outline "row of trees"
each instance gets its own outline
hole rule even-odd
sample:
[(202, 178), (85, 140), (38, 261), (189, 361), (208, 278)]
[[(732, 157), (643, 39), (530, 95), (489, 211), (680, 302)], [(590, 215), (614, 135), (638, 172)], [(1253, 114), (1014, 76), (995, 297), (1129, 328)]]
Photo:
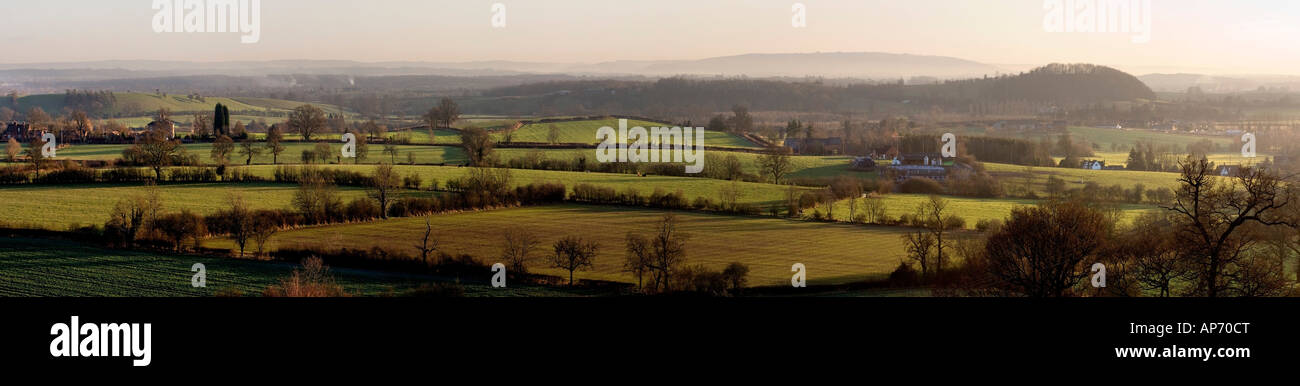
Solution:
[(915, 214), (907, 218), (907, 225), (912, 226), (913, 230), (901, 236), (909, 259), (915, 262), (920, 266), (922, 275), (928, 277), (932, 274), (943, 275), (945, 263), (952, 261), (951, 254), (945, 254), (945, 249), (949, 249), (954, 243), (953, 239), (944, 237), (951, 233), (964, 227), (965, 221), (952, 213), (948, 208), (948, 200), (933, 195), (917, 207)]
[[(1273, 296), (1293, 294), (1297, 272), (1287, 272), (1287, 261), (1300, 254), (1300, 209), (1295, 185), (1268, 169), (1246, 168), (1230, 181), (1215, 177), (1211, 163), (1190, 156), (1179, 163), (1180, 183), (1171, 202), (1161, 206), (1161, 211), (1144, 214), (1128, 227), (1118, 227), (1120, 212), (1102, 204), (1081, 200), (1050, 201), (1037, 206), (1016, 208), (1004, 224), (990, 228), (988, 238), (963, 237), (950, 244), (964, 261), (949, 285), (967, 294), (1049, 297), (1078, 295), (1123, 296)], [(1093, 287), (1086, 279), (1093, 275), (1096, 263), (1105, 267), (1106, 287)], [(909, 249), (920, 249), (919, 243), (909, 243)]]
[[(623, 270), (636, 277), (638, 289), (645, 293), (663, 293), (683, 291), (707, 293), (716, 295), (735, 294), (746, 286), (749, 268), (743, 264), (733, 262), (721, 271), (711, 271), (699, 266), (687, 266), (686, 245), (691, 236), (680, 231), (678, 217), (668, 212), (656, 222), (653, 234), (649, 237), (640, 233), (631, 232), (626, 235)], [(595, 242), (580, 236), (571, 235), (560, 238), (552, 244), (550, 253), (544, 255), (546, 266), (568, 272), (570, 285), (574, 285), (574, 272), (592, 269), (601, 246)], [(530, 262), (543, 243), (536, 234), (522, 227), (511, 227), (502, 232), (502, 257), (511, 272), (526, 273)]]
[[(163, 169), (170, 166), (191, 165), (195, 163), (187, 154), (179, 139), (169, 137), (171, 133), (159, 128), (143, 132), (135, 137), (134, 144), (123, 151), (122, 160), (125, 164), (147, 166), (153, 170), (157, 179), (161, 180)], [(234, 141), (230, 136), (221, 135), (213, 143), (208, 157), (220, 165), (228, 165), (231, 156), (236, 154), (243, 158), (245, 164), (251, 164), (254, 157), (267, 153), (272, 155), (274, 163), (278, 163), (278, 158), (286, 149), (283, 143), (283, 135), (278, 126), (272, 126), (264, 143), (260, 144), (248, 137), (240, 141), (237, 149)], [(364, 149), (364, 145), (358, 144), (358, 157)]]
[(229, 234), (239, 248), (239, 256), (243, 257), (248, 246), (254, 245), (258, 254), (262, 253), (267, 242), (279, 229), (279, 225), (266, 212), (252, 209), (249, 203), (239, 194), (230, 194), (226, 199), (226, 208), (206, 217), (198, 215), (186, 209), (172, 213), (166, 213), (159, 191), (155, 186), (150, 185), (141, 191), (118, 201), (110, 212), (109, 219), (105, 224), (105, 235), (111, 239), (128, 246), (140, 240), (164, 240), (173, 250), (180, 251), (185, 243), (192, 241), (196, 247), (203, 236), (209, 234)]
[[(866, 111), (870, 114), (906, 114), (927, 113), (933, 110), (968, 111), (991, 114), (1010, 113), (1031, 115), (1053, 107), (1075, 107), (1104, 102), (1155, 98), (1155, 94), (1136, 77), (1106, 67), (1086, 65), (1050, 65), (1026, 73), (921, 85), (906, 85), (901, 81), (845, 84), (822, 80), (796, 81), (739, 78), (717, 79), (664, 78), (651, 82), (611, 80), (587, 80), (535, 83), (486, 90), (484, 95), (496, 98), (475, 107), (475, 112), (511, 115), (534, 113), (548, 109), (561, 114), (586, 113), (633, 113), (645, 115), (706, 118), (714, 112), (723, 111), (739, 103), (755, 110), (821, 112)], [(590, 90), (564, 94), (563, 90)], [(905, 106), (897, 103), (903, 100), (910, 100)]]
[(427, 112), (422, 117), (425, 123), (432, 129), (453, 127), (451, 126), (458, 120), (461, 114), (460, 109), (456, 102), (449, 98), (442, 98), (437, 105), (433, 107)]

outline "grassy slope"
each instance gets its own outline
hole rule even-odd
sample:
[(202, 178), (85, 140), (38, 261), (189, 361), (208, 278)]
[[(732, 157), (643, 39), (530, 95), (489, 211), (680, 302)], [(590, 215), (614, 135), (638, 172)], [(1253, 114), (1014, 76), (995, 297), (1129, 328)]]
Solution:
[[(751, 266), (750, 285), (778, 285), (789, 282), (792, 263), (805, 263), (811, 283), (837, 283), (885, 275), (897, 265), (904, 255), (900, 238), (903, 228), (860, 226), (806, 222), (771, 218), (727, 216), (684, 212), (679, 214), (681, 232), (693, 235), (687, 247), (688, 262), (718, 269), (735, 260)], [(561, 205), (433, 216), (434, 233), (442, 250), (451, 253), (468, 253), (493, 264), (500, 253), (501, 230), (510, 226), (521, 226), (533, 231), (543, 239), (543, 246), (535, 252), (540, 257), (559, 237), (580, 234), (601, 244), (592, 272), (578, 272), (577, 277), (634, 282), (634, 277), (621, 271), (624, 254), (624, 237), (629, 232), (651, 232), (662, 212), (646, 209)], [(324, 244), (336, 247), (363, 248), (380, 245), (413, 252), (424, 231), (423, 218), (404, 218), (379, 222), (303, 229), (278, 234), (272, 241), (274, 248)], [(531, 266), (537, 272), (568, 276), (564, 271), (544, 268), (544, 260), (538, 258)], [(211, 241), (208, 246), (229, 247), (229, 241)]]
[[(651, 194), (656, 187), (671, 192), (680, 188), (689, 200), (701, 196), (717, 201), (721, 191), (734, 182), (694, 177), (665, 177), (659, 176), (639, 177), (632, 175), (526, 170), (512, 170), (516, 184), (557, 181), (571, 188), (579, 183), (610, 187), (621, 191), (631, 185), (643, 195)], [(1175, 187), (1177, 175), (1172, 173), (1115, 171), (1094, 171), (1052, 168), (1034, 168), (1034, 187), (1043, 195), (1048, 172), (1066, 180), (1068, 188), (1077, 187), (1088, 181), (1095, 181), (1103, 185), (1119, 184), (1129, 188), (1140, 183), (1148, 189), (1159, 187)], [(981, 219), (1003, 219), (1015, 205), (1033, 205), (1035, 200), (1011, 199), (990, 199), (959, 197), (945, 197), (952, 202), (957, 214), (967, 218), (969, 227)], [(741, 192), (740, 202), (763, 206), (783, 203), (788, 191), (787, 186), (758, 183), (735, 182)], [(466, 171), (459, 167), (415, 166), (397, 165), (397, 170), (404, 174), (416, 172), (427, 180), (434, 178), (442, 182), (465, 175)], [(895, 216), (911, 212), (925, 197), (921, 195), (891, 194), (883, 196), (890, 215)], [(836, 209), (837, 219), (848, 220), (847, 203), (842, 201)], [(1152, 207), (1139, 205), (1126, 205), (1122, 208), (1134, 214)], [(1023, 167), (1005, 164), (1009, 171), (1022, 177)], [(254, 173), (265, 174), (270, 172), (269, 166), (253, 166)], [(1019, 181), (1013, 176), (1005, 184), (1023, 184), (1023, 176)], [(368, 166), (345, 165), (344, 168), (368, 170)], [(1002, 170), (1003, 165), (989, 163), (991, 171)], [(798, 195), (816, 188), (797, 187)]]
[[(658, 188), (669, 192), (681, 189), (689, 199), (701, 196), (717, 200), (720, 189), (731, 182), (691, 177), (640, 177), (629, 175), (528, 170), (514, 170), (515, 181), (522, 184), (534, 182), (562, 182), (571, 188), (581, 182), (621, 189), (632, 186), (645, 196)], [(1048, 176), (1056, 176), (1066, 181), (1067, 188), (1081, 187), (1091, 181), (1106, 186), (1118, 184), (1128, 189), (1140, 183), (1149, 189), (1160, 187), (1173, 188), (1176, 184), (1177, 175), (1173, 173), (1127, 171), (1097, 171), (1074, 169), (1035, 167), (1028, 182), (1040, 195), (1044, 195)], [(794, 178), (848, 175), (869, 179), (873, 174), (847, 170), (849, 157), (810, 157), (794, 157), (795, 170), (790, 176)], [(457, 166), (466, 160), (462, 150), (454, 147), (400, 146), (397, 162), (405, 163), (408, 153), (415, 153), (417, 164), (444, 163)], [(784, 199), (787, 188), (770, 184), (738, 183), (742, 192), (741, 201), (761, 205), (776, 204)], [(980, 218), (1000, 218), (992, 213), (1005, 213), (1011, 207), (1028, 201), (952, 198), (959, 202), (972, 202), (968, 217), (971, 223)], [(60, 151), (60, 158), (79, 159), (115, 159), (123, 145), (75, 145)], [(1027, 184), (1024, 166), (988, 163), (986, 168), (1001, 180), (1005, 187), (1014, 190)], [(416, 166), (398, 165), (398, 171), (404, 174), (418, 171), (426, 180), (435, 179), (442, 182), (464, 175), (465, 170), (457, 167)], [(506, 159), (523, 157), (534, 151), (540, 152), (548, 159), (571, 159), (589, 150), (558, 150), (498, 149), (499, 155)], [(720, 164), (721, 157), (733, 155), (739, 159), (747, 172), (757, 173), (756, 155), (748, 152), (706, 152), (706, 168)], [(902, 214), (894, 211), (913, 208), (913, 200), (901, 195), (888, 195), (886, 200), (892, 215)], [(312, 144), (290, 143), (280, 162), (296, 162), (302, 150), (312, 148)], [(372, 145), (366, 164), (390, 160), (381, 151), (382, 147)], [(206, 160), (211, 144), (190, 144), (186, 148)], [(259, 175), (270, 176), (274, 166), (258, 165), (251, 168)], [(265, 154), (254, 158), (255, 164), (270, 164), (270, 156)], [(340, 167), (369, 172), (372, 167), (367, 165), (356, 166), (348, 164)], [(976, 204), (982, 201), (993, 203), (986, 207)], [(235, 155), (232, 162), (241, 163), (242, 159)], [(798, 188), (800, 192), (812, 189)], [(330, 144), (337, 149), (339, 144)]]
[(1234, 143), (1232, 137), (1224, 136), (1208, 136), (1188, 134), (1162, 133), (1139, 129), (1114, 129), (1083, 127), (1069, 127), (1070, 134), (1077, 140), (1080, 139), (1097, 144), (1104, 149), (1109, 149), (1112, 143), (1126, 150), (1139, 141), (1149, 141), (1158, 145), (1173, 145), (1178, 151), (1185, 151), (1187, 145), (1204, 139), (1208, 139), (1217, 145), (1230, 145)]
[[(961, 217), (965, 220), (967, 229), (973, 229), (979, 220), (1005, 220), (1014, 207), (1036, 205), (1039, 201), (1023, 199), (981, 199), (945, 196), (950, 213)], [(906, 214), (915, 214), (920, 206), (929, 200), (929, 196), (917, 194), (892, 194), (884, 197), (883, 201), (886, 213), (893, 218)], [(1130, 221), (1144, 212), (1156, 210), (1156, 206), (1146, 205), (1122, 204), (1119, 209), (1123, 211), (1121, 221)], [(842, 200), (836, 203), (832, 213), (838, 221), (847, 221), (851, 218), (849, 200)], [(857, 213), (864, 214), (864, 199), (858, 199)], [(825, 211), (824, 207), (819, 209)]]
[[(115, 94), (117, 111), (121, 111), (129, 106), (135, 106), (146, 112), (151, 112), (163, 108), (171, 109), (173, 113), (204, 112), (212, 111), (217, 103), (228, 106), (232, 113), (248, 111), (266, 111), (269, 107), (272, 111), (283, 112), (306, 103), (301, 102), (261, 98), (247, 98), (205, 97), (203, 101), (190, 99), (183, 95), (170, 94), (163, 96), (150, 93), (128, 93), (120, 92)], [(23, 112), (32, 107), (40, 107), (50, 114), (60, 113), (64, 107), (64, 94), (39, 94), (19, 98), (19, 107)], [(340, 108), (332, 105), (311, 103), (327, 111), (337, 112)]]
[[(1129, 188), (1139, 183), (1149, 187), (1173, 187), (1177, 177), (1176, 173), (1148, 172), (1123, 170), (1115, 171), (1099, 171), (1045, 167), (1032, 167), (1035, 189), (1041, 193), (1049, 174), (1065, 179), (1068, 187), (1080, 187), (1091, 180), (1104, 186), (1119, 184)], [(845, 175), (861, 178), (872, 178), (875, 174), (852, 171), (847, 169), (852, 157), (844, 156), (794, 156), (790, 178), (812, 178)], [(417, 164), (464, 164), (468, 159), (459, 147), (437, 146), (399, 145), (398, 163), (406, 163), (408, 153), (414, 153)], [(88, 160), (106, 160), (118, 158), (127, 145), (75, 145), (59, 150), (59, 159)], [(495, 150), (502, 159), (522, 158), (537, 151), (546, 159), (559, 160), (570, 160), (584, 154), (591, 160), (594, 156), (594, 149), (519, 149), (511, 148)], [(755, 174), (759, 172), (756, 153), (718, 151), (706, 151), (705, 168), (720, 165), (723, 157), (736, 156), (747, 173)], [(1023, 186), (1025, 166), (1007, 164), (985, 163), (987, 170), (1000, 178), (1009, 186)], [(287, 150), (281, 156), (281, 163), (298, 162), (302, 150), (311, 149), (315, 144), (303, 143), (286, 143)], [(1211, 161), (1223, 164), (1250, 163), (1250, 160), (1229, 154), (1215, 154), (1210, 156)], [(362, 163), (375, 163), (391, 159), (382, 153), (383, 145), (369, 145), (369, 157)], [(207, 161), (212, 144), (186, 144), (186, 149)], [(1111, 164), (1122, 164), (1128, 154), (1100, 152), (1096, 158), (1105, 159)], [(459, 140), (451, 133), (438, 133), (439, 143), (454, 143)], [(413, 137), (413, 143), (426, 143), (429, 137), (427, 132), (419, 131)], [(272, 159), (268, 153), (254, 158), (254, 164), (270, 164)], [(342, 145), (334, 138), (326, 138), (327, 143), (336, 150)], [(232, 155), (232, 163), (242, 163), (238, 155)]]
[[(852, 157), (846, 156), (793, 156), (793, 170), (788, 176), (792, 178), (830, 177), (838, 175), (846, 175), (864, 178), (873, 177), (874, 173), (857, 172), (847, 169)], [(417, 164), (464, 164), (468, 158), (460, 147), (449, 146), (398, 145), (398, 163), (406, 163), (407, 153), (415, 152)], [(88, 145), (75, 144), (58, 150), (58, 159), (81, 160), (110, 160), (120, 158), (122, 153), (129, 145)], [(569, 161), (581, 155), (593, 160), (595, 149), (537, 149), (503, 148), (494, 150), (503, 160), (522, 158), (533, 152), (540, 152), (545, 159)], [(736, 156), (748, 174), (759, 174), (757, 162), (758, 154), (743, 152), (719, 151), (705, 151), (705, 170), (714, 165), (721, 165), (721, 161), (728, 156)], [(283, 144), (287, 148), (280, 158), (281, 163), (298, 162), (302, 151), (314, 148), (315, 144), (311, 143), (292, 142)], [(388, 162), (391, 158), (382, 153), (383, 145), (370, 144), (368, 156), (362, 163)], [(184, 144), (185, 149), (207, 161), (212, 147), (210, 143)], [(342, 144), (336, 134), (320, 139), (337, 151)], [(265, 153), (254, 158), (254, 164), (268, 164), (272, 163), (271, 154)], [(438, 133), (438, 143), (459, 143), (459, 138)], [(428, 143), (428, 132), (420, 131), (421, 135), (413, 136), (412, 143)], [(236, 154), (231, 157), (233, 163), (243, 164), (243, 159)], [(258, 143), (257, 147), (262, 150), (265, 143)]]
[[(859, 172), (848, 169), (853, 156), (792, 156), (792, 172), (786, 175), (790, 178), (802, 178), (833, 177), (839, 175), (844, 175), (862, 178), (869, 178), (874, 177), (875, 173)], [(503, 159), (511, 159), (522, 158), (533, 152), (540, 152), (545, 159), (560, 160), (571, 160), (581, 155), (585, 156), (589, 159), (594, 159), (594, 149), (549, 149), (545, 150), (527, 149), (497, 149), (496, 153)], [(740, 162), (745, 172), (755, 175), (759, 173), (758, 158), (760, 154), (746, 152), (724, 151), (705, 151), (705, 170), (722, 165), (722, 160), (728, 156), (735, 156)]]
[[(0, 195), (8, 202), (20, 204), (9, 206), (3, 221), (13, 225), (19, 225), (24, 227), (63, 230), (75, 225), (101, 225), (108, 220), (110, 211), (118, 200), (143, 192), (141, 185), (96, 184), (89, 185), (33, 186), (0, 187)], [(272, 209), (289, 208), (297, 185), (283, 184), (184, 184), (180, 185), (159, 185), (164, 211), (178, 211), (188, 209), (201, 214), (207, 214), (226, 207), (226, 196), (231, 193), (240, 193), (256, 209)], [(362, 189), (342, 187), (339, 194), (346, 200), (364, 196)]]
[[(529, 124), (522, 127), (514, 133), (513, 140), (519, 142), (536, 142), (543, 143), (548, 142), (549, 129), (551, 125), (557, 126), (560, 134), (558, 143), (579, 143), (594, 144), (599, 142), (596, 135), (599, 128), (607, 126), (615, 129), (619, 127), (619, 119), (611, 119)], [(705, 146), (724, 147), (751, 148), (757, 147), (757, 145), (743, 138), (726, 133), (705, 131)], [(661, 124), (636, 120), (628, 120), (628, 128), (639, 126), (646, 128), (664, 126)]]
[[(677, 177), (655, 176), (640, 177), (629, 174), (592, 173), (534, 170), (511, 170), (515, 185), (525, 185), (531, 183), (560, 182), (571, 189), (581, 183), (610, 187), (620, 191), (630, 187), (634, 188), (642, 195), (648, 195), (661, 188), (664, 192), (674, 192), (680, 189), (689, 200), (700, 196), (707, 197), (716, 201), (719, 196), (719, 191), (733, 182), (697, 177)], [(759, 204), (771, 204), (783, 201), (788, 187), (770, 184), (741, 182), (734, 182), (741, 192), (740, 202)], [(450, 179), (463, 177), (469, 169), (454, 166), (396, 165), (394, 170), (403, 175), (414, 173), (418, 174), (427, 182), (435, 179), (442, 183)], [(374, 166), (370, 165), (331, 165), (326, 167), (360, 171), (364, 173), (370, 173)], [(269, 176), (273, 175), (274, 167), (269, 165), (256, 165), (248, 168), (256, 175)], [(810, 188), (794, 188), (798, 191), (813, 190)]]
[[(1106, 170), (1098, 171), (1068, 168), (1040, 167), (1029, 167), (1017, 165), (985, 163), (986, 169), (993, 175), (999, 178), (1006, 187), (1023, 187), (1028, 182), (1038, 194), (1045, 195), (1047, 179), (1052, 175), (1065, 181), (1067, 189), (1083, 187), (1087, 182), (1094, 182), (1102, 186), (1120, 185), (1128, 189), (1140, 184), (1148, 189), (1157, 188), (1175, 188), (1179, 177), (1177, 173), (1118, 170)], [(1030, 181), (1025, 180), (1030, 177)]]
[[(415, 153), (417, 163), (426, 164), (437, 164), (441, 163), (458, 164), (464, 163), (467, 159), (462, 149), (456, 147), (432, 146), (398, 145), (399, 152), (397, 162), (404, 164), (407, 160), (407, 153)], [(57, 159), (80, 160), (111, 160), (120, 159), (123, 151), (130, 145), (75, 145), (58, 150)], [(287, 142), (282, 144), (286, 149), (279, 157), (279, 163), (299, 163), (302, 151), (314, 149), (315, 143)], [(194, 143), (183, 145), (188, 153), (198, 155), (202, 161), (211, 163), (212, 143)], [(390, 162), (390, 157), (383, 153), (383, 145), (369, 144), (366, 158), (362, 163)], [(259, 143), (255, 146), (263, 152), (253, 159), (254, 164), (271, 164), (273, 160), (271, 154), (265, 150), (264, 143)], [(231, 163), (242, 165), (246, 159), (239, 156), (240, 146), (236, 143), (234, 152), (230, 157)], [(325, 142), (333, 149), (332, 154), (341, 150), (342, 142)], [(350, 159), (344, 163), (354, 162)]]
[[(1246, 165), (1250, 165), (1267, 160), (1269, 156), (1262, 154), (1253, 158), (1245, 158), (1239, 153), (1215, 153), (1207, 154), (1206, 158), (1210, 161), (1219, 164), (1235, 165), (1239, 164)], [(1089, 157), (1083, 157), (1083, 159), (1096, 160), (1101, 160), (1105, 161), (1107, 165), (1117, 165), (1122, 166), (1128, 163), (1129, 152), (1123, 152), (1095, 151), (1093, 156)], [(1063, 157), (1055, 157), (1056, 162), (1060, 162)]]
[[(294, 266), (290, 264), (221, 258), (165, 255), (150, 253), (104, 249), (63, 241), (0, 238), (0, 296), (67, 296), (166, 297), (211, 296), (221, 289), (237, 289), (248, 295), (257, 295), (267, 286), (290, 274)], [(381, 295), (415, 287), (431, 278), (397, 274), (336, 268), (332, 270), (337, 281), (350, 293), (360, 295)], [(534, 287), (522, 287), (496, 291), (485, 284), (469, 283), (465, 285), (467, 296), (563, 296), (565, 292)], [(203, 262), (206, 270), (207, 287), (197, 289), (191, 285), (192, 265)]]
[(432, 137), (428, 129), (423, 130), (390, 131), (387, 135), (389, 138), (404, 135), (409, 135), (411, 144), (434, 144), (457, 145), (461, 143), (460, 138), (460, 131), (441, 129), (434, 130)]

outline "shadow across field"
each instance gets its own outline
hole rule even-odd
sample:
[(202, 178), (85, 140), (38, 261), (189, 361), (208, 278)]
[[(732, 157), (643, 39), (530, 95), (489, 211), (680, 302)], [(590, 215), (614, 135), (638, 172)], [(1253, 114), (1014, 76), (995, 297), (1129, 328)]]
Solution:
[[(687, 264), (701, 264), (711, 269), (720, 269), (730, 262), (740, 262), (751, 266), (750, 285), (789, 285), (792, 264), (803, 263), (808, 267), (808, 280), (812, 283), (843, 283), (889, 273), (904, 256), (901, 238), (903, 228), (797, 221), (767, 217), (734, 216), (689, 212), (675, 212), (680, 221), (680, 231), (692, 236), (687, 245)], [(511, 227), (521, 227), (536, 233), (542, 240), (530, 268), (537, 273), (568, 276), (566, 272), (547, 267), (542, 258), (554, 242), (564, 236), (576, 235), (598, 242), (601, 246), (592, 271), (578, 273), (577, 277), (585, 279), (635, 282), (635, 278), (623, 270), (625, 236), (631, 231), (653, 237), (654, 226), (664, 211), (639, 208), (575, 205), (556, 205), (432, 216), (432, 226), (440, 251), (452, 254), (469, 254), (488, 264), (499, 262), (502, 253), (501, 242), (504, 230)], [(367, 223), (317, 227), (284, 232), (275, 236), (269, 248), (340, 248), (361, 249), (384, 247), (414, 253), (424, 234), (424, 218), (401, 218)], [(226, 239), (207, 242), (207, 247), (230, 248), (233, 244)]]

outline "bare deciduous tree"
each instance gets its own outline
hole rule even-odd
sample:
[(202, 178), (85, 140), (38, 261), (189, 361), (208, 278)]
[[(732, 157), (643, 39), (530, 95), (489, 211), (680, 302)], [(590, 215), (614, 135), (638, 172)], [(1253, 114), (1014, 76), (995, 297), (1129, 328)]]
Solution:
[(750, 269), (747, 265), (737, 262), (731, 262), (722, 272), (722, 276), (728, 283), (733, 294), (737, 294), (746, 287), (748, 280), (748, 276)]
[(1175, 218), (1169, 213), (1147, 213), (1134, 220), (1132, 229), (1118, 240), (1112, 253), (1116, 255), (1115, 261), (1125, 265), (1125, 271), (1140, 288), (1155, 292), (1161, 297), (1172, 296), (1175, 284), (1179, 281), (1191, 279), (1189, 267), (1183, 255), (1185, 251), (1177, 245), (1176, 238), (1169, 236), (1176, 232)]
[(163, 168), (183, 162), (183, 155), (184, 149), (180, 147), (179, 140), (167, 139), (167, 133), (162, 129), (148, 130), (137, 138), (133, 146), (124, 151), (123, 158), (130, 161), (150, 167), (155, 173), (156, 180), (162, 181), (161, 175)]
[(94, 127), (94, 126), (86, 112), (79, 110), (75, 110), (68, 114), (68, 128), (74, 131), (83, 142), (86, 142)]
[(1173, 204), (1164, 208), (1176, 214), (1180, 221), (1177, 234), (1180, 245), (1185, 245), (1185, 254), (1196, 275), (1195, 293), (1208, 297), (1223, 296), (1232, 286), (1246, 283), (1240, 275), (1253, 266), (1244, 260), (1248, 257), (1244, 251), (1261, 237), (1248, 227), (1252, 225), (1296, 227), (1297, 223), (1285, 209), (1294, 197), (1293, 185), (1283, 183), (1278, 176), (1259, 168), (1245, 167), (1227, 184), (1220, 184), (1213, 172), (1214, 166), (1205, 158), (1196, 159), (1190, 156), (1180, 163), (1181, 175)]
[(273, 155), (273, 164), (278, 164), (278, 156), (283, 153), (286, 149), (282, 144), (283, 138), (283, 132), (279, 125), (273, 125), (268, 130), (266, 145), (266, 149)]
[(489, 133), (484, 129), (476, 127), (469, 127), (462, 130), (460, 136), (461, 144), (473, 166), (491, 166), (491, 160), (494, 144)]
[(19, 154), (21, 154), (22, 148), (20, 143), (14, 137), (10, 137), (6, 146), (6, 162), (15, 162)]
[(553, 124), (548, 126), (547, 139), (548, 143), (553, 144), (558, 144), (560, 137), (560, 131), (557, 125)]
[(426, 227), (423, 236), (421, 244), (416, 246), (417, 249), (420, 253), (421, 261), (428, 265), (430, 264), (430, 258), (433, 252), (438, 251), (438, 243), (436, 239), (434, 239), (431, 223), (431, 217), (427, 215), (425, 217), (425, 223)]
[(455, 101), (449, 98), (441, 98), (438, 105), (432, 108), (422, 117), (426, 123), (433, 129), (444, 127), (451, 127), (455, 122), (459, 120), (460, 114), (459, 108)]
[(393, 199), (394, 194), (401, 188), (402, 180), (400, 176), (394, 170), (392, 166), (386, 163), (380, 163), (375, 169), (371, 177), (370, 184), (368, 188), (368, 195), (377, 202), (380, 212), (380, 217), (384, 219), (388, 219), (388, 208)]
[(331, 214), (340, 211), (343, 204), (332, 181), (317, 175), (304, 175), (297, 189), (294, 194), (293, 201), (295, 208), (306, 218), (309, 223), (318, 224), (327, 222)]
[(390, 163), (395, 163), (396, 156), (399, 152), (398, 148), (395, 144), (389, 143), (384, 144), (382, 152), (385, 154), (390, 156)]
[(987, 273), (996, 280), (996, 285), (1006, 293), (1034, 297), (1064, 297), (1088, 274), (1088, 270), (1112, 225), (1103, 213), (1076, 202), (1052, 202), (1033, 207), (1013, 208), (1011, 216), (1000, 232), (989, 237), (985, 247)]
[(345, 297), (349, 295), (335, 280), (329, 269), (319, 257), (313, 256), (303, 260), (301, 268), (295, 268), (289, 277), (280, 280), (278, 284), (269, 286), (264, 290), (263, 295), (269, 297)]
[(935, 239), (931, 233), (919, 231), (905, 233), (901, 238), (904, 242), (905, 248), (909, 259), (917, 262), (921, 269), (922, 277), (928, 277), (930, 264), (933, 259), (931, 255), (933, 251), (935, 243)]
[(203, 138), (207, 138), (211, 133), (210, 129), (212, 124), (212, 116), (207, 113), (197, 113), (193, 115), (191, 131), (195, 137)]
[(290, 129), (295, 131), (302, 135), (304, 141), (310, 141), (313, 136), (321, 132), (326, 125), (326, 118), (324, 112), (318, 108), (312, 105), (303, 105), (294, 109), (289, 115), (287, 123)]
[(772, 146), (765, 150), (763, 154), (757, 157), (757, 162), (762, 174), (771, 178), (772, 183), (777, 184), (781, 183), (785, 175), (789, 173), (793, 168), (793, 164), (790, 157), (791, 153), (790, 149), (780, 146)]
[(254, 213), (244, 198), (240, 194), (232, 193), (227, 198), (228, 209), (216, 217), (222, 219), (221, 230), (229, 234), (239, 249), (239, 257), (244, 257), (247, 244), (252, 239), (255, 232), (256, 220)]
[(594, 259), (599, 248), (598, 244), (592, 241), (587, 241), (578, 236), (566, 236), (555, 243), (553, 247), (554, 252), (550, 257), (550, 263), (552, 267), (565, 270), (569, 272), (569, 284), (571, 287), (574, 283), (574, 271), (589, 269), (593, 266)]
[(936, 195), (932, 195), (918, 207), (917, 217), (921, 225), (929, 231), (935, 240), (934, 246), (936, 251), (934, 260), (936, 273), (942, 273), (945, 263), (948, 259), (944, 252), (947, 243), (944, 238), (950, 229), (960, 228), (963, 221), (954, 215), (947, 213), (948, 200)]
[(514, 272), (517, 275), (522, 275), (527, 273), (527, 267), (530, 259), (530, 255), (537, 247), (541, 245), (541, 240), (532, 232), (522, 227), (510, 227), (503, 231), (503, 246), (502, 258), (510, 272)]
[(279, 224), (275, 223), (270, 216), (256, 216), (252, 234), (252, 239), (256, 246), (256, 252), (259, 256), (265, 254), (265, 246), (274, 234), (278, 232), (279, 228)]
[(210, 158), (220, 165), (227, 165), (229, 162), (229, 156), (233, 151), (235, 146), (233, 140), (228, 136), (223, 135), (214, 140), (210, 153)]
[(686, 243), (689, 239), (689, 235), (680, 233), (677, 227), (677, 217), (671, 213), (666, 213), (656, 225), (656, 235), (650, 239), (650, 263), (648, 267), (657, 290), (666, 292), (670, 290), (670, 281), (672, 273), (686, 261)]
[(254, 157), (260, 155), (263, 149), (256, 146), (256, 143), (251, 138), (246, 138), (240, 142), (239, 154), (246, 159), (246, 165), (250, 165)]
[(141, 231), (146, 230), (158, 215), (162, 208), (161, 198), (158, 189), (151, 184), (146, 187), (144, 191), (119, 200), (110, 213), (110, 218), (105, 227), (106, 233), (114, 234), (121, 238), (124, 243), (129, 244), (134, 242)]
[(630, 232), (626, 235), (625, 242), (626, 251), (623, 269), (637, 278), (637, 289), (643, 289), (643, 277), (650, 269), (652, 258), (650, 245), (650, 241), (643, 236), (634, 232)]
[(869, 223), (881, 223), (885, 218), (887, 208), (882, 198), (878, 196), (872, 195), (864, 199), (863, 209)]

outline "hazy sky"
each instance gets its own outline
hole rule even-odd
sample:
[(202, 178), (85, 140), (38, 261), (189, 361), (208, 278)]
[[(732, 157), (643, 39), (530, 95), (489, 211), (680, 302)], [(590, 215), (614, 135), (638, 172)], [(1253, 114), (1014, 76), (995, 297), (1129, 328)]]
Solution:
[[(260, 43), (242, 45), (235, 33), (154, 33), (152, 0), (6, 0), (0, 7), (0, 63), (151, 59), (208, 61), (298, 59), (342, 59), (364, 61), (453, 61), (504, 60), (550, 62), (597, 62), (615, 60), (692, 59), (747, 53), (869, 51), (953, 56), (993, 64), (1042, 64), (1050, 62), (1088, 62), (1124, 67), (1178, 67), (1218, 73), (1300, 73), (1300, 0), (1152, 0), (1151, 42), (1137, 45), (1130, 40), (1135, 33), (1051, 33), (1044, 31), (1044, 0), (803, 0), (807, 10), (807, 28), (791, 28), (793, 1), (757, 0), (262, 0)], [(506, 28), (491, 28), (492, 3), (506, 4)]]

